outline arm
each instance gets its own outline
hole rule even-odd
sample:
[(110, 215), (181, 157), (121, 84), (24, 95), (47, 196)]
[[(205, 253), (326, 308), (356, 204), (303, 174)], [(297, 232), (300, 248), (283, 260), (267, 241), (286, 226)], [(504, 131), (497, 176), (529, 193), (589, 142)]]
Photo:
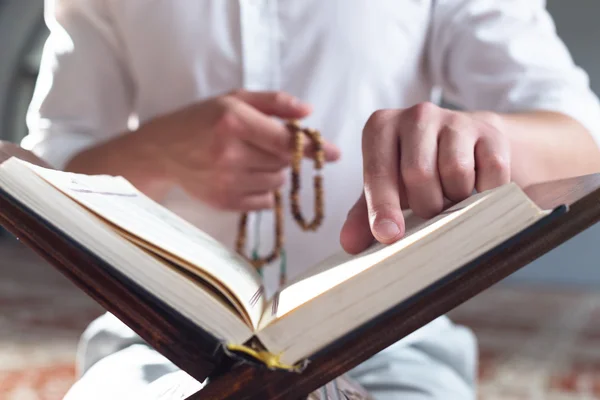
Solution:
[(33, 164), (48, 168), (51, 168), (45, 161), (39, 158), (32, 153), (28, 151), (13, 143), (0, 140), (0, 164), (12, 157), (18, 158)]
[[(274, 189), (279, 188), (285, 179), (285, 169), (291, 158), (291, 139), (286, 128), (272, 118), (300, 119), (311, 113), (309, 107), (285, 93), (236, 91), (193, 103), (186, 107), (144, 121), (138, 129), (131, 131), (127, 123), (132, 112), (133, 83), (123, 60), (130, 56), (124, 50), (103, 0), (56, 0), (48, 6), (48, 24), (52, 33), (45, 49), (40, 75), (28, 119), (30, 133), (21, 144), (58, 169), (87, 174), (121, 175), (150, 197), (160, 201), (171, 187), (180, 187), (195, 199), (217, 208), (245, 211), (272, 207)], [(324, 143), (326, 160), (331, 161), (338, 158), (337, 150), (330, 143)]]
[(161, 150), (151, 143), (140, 136), (155, 135), (160, 135), (159, 124), (154, 123), (146, 125), (137, 131), (125, 133), (97, 143), (74, 154), (72, 158), (68, 159), (64, 167), (66, 171), (90, 175), (103, 174), (124, 177), (139, 190), (158, 202), (164, 197), (172, 185), (167, 181), (165, 168), (156, 156)]
[[(75, 0), (69, 1), (49, 0), (46, 6), (46, 22), (50, 31), (50, 35), (44, 48), (39, 76), (27, 117), (29, 133), (22, 141), (22, 147), (29, 150), (55, 168), (81, 172), (80, 165), (68, 162), (88, 149), (119, 137), (128, 130), (128, 120), (132, 112), (133, 85), (122, 60), (124, 53), (106, 9), (104, 0)], [(132, 176), (139, 175), (135, 163), (129, 169), (106, 160), (97, 172), (121, 174)]]
[(551, 112), (540, 111), (532, 112), (505, 114), (497, 114), (492, 117), (499, 129), (507, 135), (510, 143), (511, 163), (511, 179), (522, 187), (542, 182), (600, 172), (600, 154), (595, 138), (590, 131), (577, 120), (566, 114), (558, 112)]
[(432, 76), (450, 101), (469, 111), (488, 111), (487, 116), (509, 138), (511, 151), (511, 178), (522, 186), (550, 179), (586, 174), (600, 170), (600, 106), (597, 98), (590, 89), (587, 74), (575, 65), (567, 49), (557, 35), (543, 0), (508, 0), (502, 1), (476, 0), (439, 0), (433, 16), (429, 56)]
[(542, 0), (438, 0), (433, 10), (427, 59), (433, 83), (442, 88), (446, 98), (466, 111), (446, 110), (428, 103), (404, 109), (380, 110), (372, 114), (363, 131), (364, 192), (350, 211), (340, 234), (341, 245), (350, 253), (362, 251), (375, 239), (383, 243), (391, 243), (403, 237), (405, 228), (401, 209), (411, 208), (418, 216), (429, 218), (440, 212), (448, 201), (459, 202), (472, 194), (473, 190), (482, 191), (513, 181), (521, 186), (600, 171), (600, 104), (589, 88), (587, 75), (573, 63), (568, 52), (557, 36)]

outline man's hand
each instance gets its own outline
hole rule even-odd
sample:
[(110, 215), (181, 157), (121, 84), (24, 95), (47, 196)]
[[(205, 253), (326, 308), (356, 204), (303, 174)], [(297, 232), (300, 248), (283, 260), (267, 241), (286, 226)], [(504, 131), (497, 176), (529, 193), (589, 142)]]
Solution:
[(382, 243), (392, 243), (404, 235), (403, 209), (409, 208), (420, 217), (429, 218), (441, 212), (447, 202), (458, 202), (470, 196), (474, 190), (483, 191), (509, 182), (511, 178), (510, 167), (511, 158), (510, 143), (500, 130), (489, 122), (492, 114), (465, 113), (443, 109), (426, 102), (407, 109), (377, 111), (371, 116), (363, 131), (363, 149), (364, 192), (350, 211), (341, 232), (340, 240), (343, 247), (348, 253), (357, 253), (368, 247), (374, 239)]
[[(279, 188), (285, 181), (284, 169), (290, 165), (293, 150), (292, 137), (284, 125), (273, 118), (298, 119), (308, 116), (310, 109), (286, 93), (237, 91), (226, 95), (209, 99), (143, 124), (138, 131), (121, 137), (107, 146), (97, 148), (78, 157), (69, 165), (69, 169), (90, 173), (90, 160), (105, 160), (108, 154), (117, 161), (113, 165), (120, 165), (120, 174), (124, 175), (140, 188), (162, 187), (167, 188), (173, 184), (177, 184), (190, 194), (215, 208), (238, 211), (247, 211), (270, 208), (274, 205), (273, 191)], [(326, 142), (324, 148), (326, 161), (335, 161), (339, 156), (338, 148)], [(311, 152), (310, 143), (306, 143), (306, 156)], [(103, 161), (103, 168), (110, 168), (107, 162)]]

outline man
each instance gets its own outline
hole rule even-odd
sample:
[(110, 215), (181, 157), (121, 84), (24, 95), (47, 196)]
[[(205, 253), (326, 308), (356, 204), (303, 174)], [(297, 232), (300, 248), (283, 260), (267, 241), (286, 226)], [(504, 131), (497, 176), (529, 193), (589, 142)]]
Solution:
[[(348, 252), (360, 252), (374, 239), (388, 244), (402, 237), (404, 228), (401, 209), (410, 208), (423, 218), (437, 214), (446, 200), (460, 201), (476, 190), (488, 189), (512, 180), (523, 186), (544, 180), (600, 171), (600, 108), (583, 71), (576, 67), (555, 32), (543, 0), (423, 0), (365, 1), (186, 0), (170, 1), (57, 0), (48, 2), (47, 21), (52, 32), (44, 52), (40, 75), (28, 119), (30, 133), (21, 144), (55, 167), (75, 172), (122, 174), (142, 190), (232, 248), (240, 212), (270, 209), (274, 188), (287, 194), (291, 140), (278, 119), (302, 119), (301, 124), (320, 130), (325, 138), (325, 222), (317, 233), (301, 232), (286, 211), (286, 248), (290, 278), (341, 246)], [(349, 374), (377, 399), (475, 399), (476, 345), (469, 331), (442, 317), (365, 362)], [(146, 345), (109, 314), (93, 323), (83, 337), (80, 364), (83, 375), (67, 399), (123, 398), (135, 394), (152, 399), (175, 381), (201, 387)], [(272, 242), (273, 226), (265, 220), (260, 228), (261, 254), (267, 253)], [(451, 111), (435, 106), (440, 94), (467, 112)], [(272, 290), (276, 285), (277, 263), (265, 268), (265, 281)], [(307, 162), (301, 179), (308, 188), (312, 178), (312, 164)], [(312, 191), (304, 189), (302, 203), (311, 205)]]

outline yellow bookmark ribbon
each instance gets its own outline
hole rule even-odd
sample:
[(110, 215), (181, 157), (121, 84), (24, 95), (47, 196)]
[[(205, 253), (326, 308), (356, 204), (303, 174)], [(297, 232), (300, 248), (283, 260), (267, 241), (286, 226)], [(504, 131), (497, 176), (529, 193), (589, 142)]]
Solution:
[(300, 366), (287, 365), (280, 362), (280, 356), (266, 351), (259, 351), (247, 346), (231, 344), (229, 344), (226, 346), (229, 351), (236, 352), (244, 353), (265, 364), (268, 368), (273, 369), (277, 369), (298, 372), (304, 368)]

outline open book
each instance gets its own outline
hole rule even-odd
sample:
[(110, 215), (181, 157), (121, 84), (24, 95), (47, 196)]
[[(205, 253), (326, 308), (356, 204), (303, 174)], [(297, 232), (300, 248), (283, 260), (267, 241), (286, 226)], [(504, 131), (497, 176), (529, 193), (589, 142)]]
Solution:
[(282, 368), (291, 368), (338, 339), (449, 276), (473, 260), (498, 246), (544, 217), (549, 212), (538, 208), (514, 183), (474, 195), (430, 220), (421, 220), (408, 213), (406, 237), (391, 245), (376, 244), (359, 255), (335, 254), (310, 268), (307, 273), (289, 283), (270, 298), (265, 297), (260, 276), (253, 267), (233, 251), (147, 197), (122, 177), (79, 175), (38, 167), (12, 157), (0, 166), (0, 189), (12, 199), (81, 246), (103, 260), (106, 264), (150, 293), (234, 352), (243, 350), (248, 342), (261, 351), (253, 354), (268, 354), (277, 356), (266, 361)]

